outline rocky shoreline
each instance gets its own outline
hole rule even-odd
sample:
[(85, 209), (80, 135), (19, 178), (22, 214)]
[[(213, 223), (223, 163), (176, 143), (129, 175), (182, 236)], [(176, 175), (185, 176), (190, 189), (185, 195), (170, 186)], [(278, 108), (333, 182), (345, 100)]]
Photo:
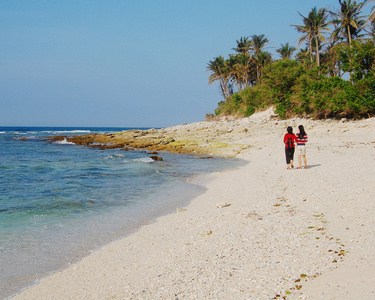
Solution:
[[(231, 143), (230, 138), (226, 137), (232, 131), (217, 131), (215, 123), (207, 122), (207, 127), (197, 126), (193, 128), (187, 125), (180, 128), (155, 129), (143, 130), (132, 130), (108, 134), (95, 134), (68, 136), (63, 135), (50, 137), (45, 139), (52, 142), (67, 140), (65, 141), (78, 145), (82, 145), (103, 150), (108, 149), (139, 150), (144, 150), (151, 151), (151, 154), (155, 154), (155, 151), (168, 151), (172, 153), (188, 153), (200, 155), (218, 155), (228, 157), (234, 157), (243, 150), (248, 148), (250, 145), (243, 144)], [(247, 132), (244, 128), (243, 133)], [(224, 140), (229, 142), (222, 142)]]
[[(214, 121), (205, 121), (159, 129), (137, 130), (131, 130), (107, 134), (96, 134), (78, 135), (70, 136), (64, 135), (49, 137), (46, 140), (53, 142), (66, 140), (67, 142), (99, 149), (122, 149), (126, 151), (131, 150), (142, 150), (151, 151), (150, 154), (156, 154), (155, 151), (167, 151), (173, 153), (187, 153), (199, 155), (215, 155), (230, 158), (235, 157), (245, 150), (251, 148), (251, 144), (246, 142), (246, 137), (252, 135), (251, 130), (254, 125), (258, 126), (262, 124), (269, 126), (269, 120), (278, 117), (274, 114), (272, 108), (248, 118), (237, 119), (233, 118), (224, 118)], [(276, 121), (272, 126), (278, 126)]]

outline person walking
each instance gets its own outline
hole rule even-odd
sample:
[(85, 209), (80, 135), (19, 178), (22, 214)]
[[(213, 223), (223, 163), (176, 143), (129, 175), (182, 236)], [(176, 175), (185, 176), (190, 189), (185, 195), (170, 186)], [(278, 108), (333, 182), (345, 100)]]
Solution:
[(301, 169), (302, 167), (302, 159), (303, 157), (304, 164), (304, 168), (307, 169), (306, 149), (306, 142), (308, 142), (308, 138), (303, 126), (304, 125), (301, 125), (297, 128), (299, 128), (299, 132), (300, 133), (296, 134), (297, 146), (297, 150), (299, 165), (298, 169)]
[(290, 125), (287, 129), (287, 132), (284, 137), (285, 151), (286, 157), (287, 169), (294, 168), (293, 162), (295, 149), (294, 144), (295, 141), (296, 143), (296, 137), (293, 133), (293, 129)]

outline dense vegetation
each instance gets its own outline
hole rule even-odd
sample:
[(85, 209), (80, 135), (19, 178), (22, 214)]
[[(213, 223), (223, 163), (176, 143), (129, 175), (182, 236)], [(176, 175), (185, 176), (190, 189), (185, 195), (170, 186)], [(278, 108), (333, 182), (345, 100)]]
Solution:
[(373, 13), (369, 16), (362, 15), (362, 10), (371, 0), (358, 3), (351, 0), (339, 1), (339, 6), (336, 12), (324, 8), (318, 9), (314, 7), (306, 17), (300, 14), (303, 25), (292, 25), (301, 35), (299, 42), (299, 52), (293, 55), (297, 49), (287, 43), (276, 50), (281, 58), (275, 61), (265, 49), (269, 41), (264, 35), (254, 35), (250, 37), (241, 37), (237, 42), (237, 47), (232, 49), (237, 53), (229, 55), (228, 59), (220, 56), (209, 62), (207, 68), (209, 72), (209, 84), (219, 81), (220, 91), (225, 101), (220, 102), (214, 115), (226, 115), (249, 116), (259, 109), (274, 105), (280, 117), (287, 118), (295, 115), (319, 118), (334, 117), (338, 118), (345, 117), (353, 118), (375, 116), (375, 7), (371, 8)]

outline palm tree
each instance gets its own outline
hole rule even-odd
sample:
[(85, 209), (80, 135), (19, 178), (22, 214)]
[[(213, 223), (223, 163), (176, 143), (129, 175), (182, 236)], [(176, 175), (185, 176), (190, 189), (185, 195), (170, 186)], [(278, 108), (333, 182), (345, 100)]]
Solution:
[(254, 35), (251, 37), (253, 54), (254, 59), (256, 63), (257, 73), (257, 81), (259, 81), (260, 75), (260, 69), (263, 67), (260, 65), (258, 65), (258, 62), (262, 61), (262, 60), (259, 56), (263, 49), (269, 42), (268, 38), (263, 34), (259, 35)]
[(364, 4), (365, 3), (361, 2), (357, 4), (356, 1), (348, 0), (339, 0), (340, 5), (340, 9), (338, 13), (331, 12), (334, 18), (332, 22), (336, 27), (332, 35), (333, 38), (340, 36), (347, 40), (348, 44), (351, 44), (354, 37), (357, 37), (362, 29), (365, 23), (364, 16), (361, 16), (362, 10)]
[(327, 74), (332, 77), (337, 77), (337, 76), (341, 77), (341, 63), (338, 58), (338, 49), (341, 45), (337, 45), (333, 42), (329, 44), (328, 44), (325, 52), (322, 56), (322, 60), (323, 64), (327, 67)]
[(299, 13), (302, 18), (304, 25), (293, 25), (297, 31), (304, 34), (301, 38), (298, 39), (300, 47), (304, 41), (309, 43), (310, 59), (312, 62), (313, 58), (313, 44), (315, 41), (315, 46), (316, 62), (319, 67), (320, 65), (320, 56), (319, 54), (320, 42), (323, 42), (325, 39), (323, 35), (324, 32), (329, 30), (327, 20), (328, 16), (328, 12), (325, 8), (321, 8), (318, 10), (315, 6), (308, 15), (308, 17), (304, 17), (303, 15)]
[(247, 54), (243, 54), (231, 55), (229, 60), (228, 61), (228, 66), (230, 70), (231, 79), (236, 85), (238, 91), (240, 91), (249, 86), (249, 79), (248, 81), (251, 60), (248, 53)]
[(272, 57), (271, 53), (263, 51), (260, 51), (255, 58), (255, 62), (257, 67), (257, 81), (259, 81), (261, 74), (262, 70), (266, 65), (271, 63), (272, 61)]
[(372, 21), (370, 25), (368, 26), (369, 28), (370, 29), (366, 30), (371, 40), (372, 39), (374, 42), (375, 40), (375, 21)]
[[(372, 40), (375, 40), (375, 6), (373, 6), (371, 10), (371, 12), (366, 21), (366, 24), (368, 28), (367, 31), (365, 28), (365, 30), (369, 35)], [(375, 2), (375, 0), (365, 0), (363, 3), (363, 7), (364, 7), (370, 2)]]
[(299, 49), (304, 42), (308, 42), (309, 46), (308, 48), (310, 56), (310, 61), (314, 60), (313, 59), (313, 54), (312, 41), (314, 37), (314, 36), (311, 24), (311, 20), (308, 19), (310, 18), (305, 17), (300, 13), (298, 12), (299, 14), (302, 18), (304, 25), (290, 25), (294, 27), (295, 27), (297, 31), (304, 34), (304, 35), (299, 38), (298, 40), (299, 44)]
[(307, 65), (309, 65), (313, 62), (310, 60), (309, 49), (307, 47), (305, 48), (300, 50), (296, 55), (296, 60), (306, 66)]
[(282, 59), (291, 59), (293, 52), (297, 49), (293, 46), (290, 46), (288, 41), (285, 45), (283, 44), (281, 44), (281, 48), (275, 50), (280, 54), (280, 55)]
[(230, 74), (227, 62), (222, 56), (220, 56), (215, 58), (211, 62), (210, 60), (207, 66), (207, 71), (210, 72), (209, 79), (209, 84), (211, 84), (215, 82), (215, 81), (219, 81), (221, 91), (222, 95), (223, 96), (225, 101), (230, 95), (230, 85), (229, 87)]
[[(371, 13), (368, 18), (368, 21), (372, 23), (375, 19), (375, 6), (373, 6), (371, 10)], [(375, 2), (375, 0), (366, 0), (363, 2), (363, 6), (367, 5), (369, 1), (370, 2)]]
[(240, 40), (237, 40), (237, 47), (232, 49), (239, 53), (243, 55), (248, 55), (252, 46), (252, 41), (247, 37), (241, 37)]
[(254, 56), (255, 56), (260, 52), (262, 51), (265, 46), (269, 44), (269, 41), (267, 37), (263, 34), (259, 35), (255, 35), (251, 36), (252, 48), (253, 48)]

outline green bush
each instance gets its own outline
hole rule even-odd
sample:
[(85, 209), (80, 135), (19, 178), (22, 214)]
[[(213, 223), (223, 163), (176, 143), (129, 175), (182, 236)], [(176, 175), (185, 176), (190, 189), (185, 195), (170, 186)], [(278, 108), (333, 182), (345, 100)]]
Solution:
[(215, 112), (218, 115), (236, 115), (246, 117), (250, 116), (257, 110), (266, 108), (271, 105), (275, 106), (276, 113), (282, 118), (288, 118), (296, 115), (317, 118), (325, 118), (329, 117), (338, 118), (346, 117), (353, 118), (373, 116), (375, 113), (375, 80), (374, 76), (370, 71), (366, 72), (366, 76), (351, 82), (337, 77), (330, 77), (323, 73), (322, 69), (312, 68), (309, 69), (296, 61), (278, 61), (273, 63), (265, 68), (260, 82), (255, 86), (247, 88), (240, 92), (228, 97), (226, 102), (220, 102)]

